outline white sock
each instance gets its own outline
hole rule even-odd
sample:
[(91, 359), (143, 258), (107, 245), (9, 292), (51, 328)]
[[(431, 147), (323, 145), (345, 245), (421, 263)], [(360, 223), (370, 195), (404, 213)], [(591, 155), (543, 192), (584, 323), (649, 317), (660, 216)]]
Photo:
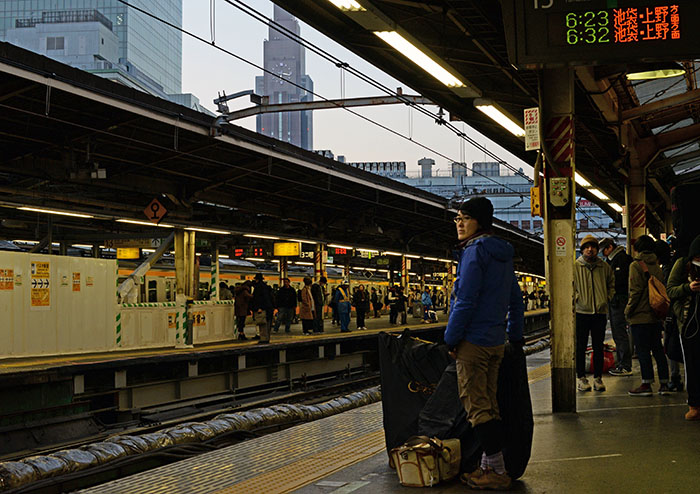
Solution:
[(481, 460), (480, 467), (482, 470), (485, 470), (488, 465), (487, 461), (487, 457), (484, 451), (482, 454)]
[(494, 470), (498, 474), (502, 474), (506, 473), (504, 461), (502, 451), (500, 451), (492, 455), (484, 456), (482, 459), (482, 463), (485, 460), (487, 466)]

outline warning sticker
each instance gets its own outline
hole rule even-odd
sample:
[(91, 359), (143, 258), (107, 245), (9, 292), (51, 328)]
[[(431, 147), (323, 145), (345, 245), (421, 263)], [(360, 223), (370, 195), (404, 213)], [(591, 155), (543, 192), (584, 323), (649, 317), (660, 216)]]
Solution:
[(0, 290), (13, 290), (14, 286), (14, 269), (0, 269)]
[(72, 275), (72, 291), (75, 292), (80, 292), (81, 284), (80, 277), (80, 273), (78, 272), (73, 272)]
[(171, 312), (167, 314), (168, 320), (168, 328), (171, 329), (175, 329), (176, 327), (176, 314), (175, 312)]
[(192, 315), (193, 325), (196, 326), (204, 326), (206, 322), (206, 315), (205, 311), (199, 311), (197, 312), (193, 312)]
[(567, 247), (566, 246), (566, 238), (563, 236), (559, 236), (556, 238), (555, 245), (555, 250), (556, 256), (562, 257), (566, 256)]
[(50, 308), (50, 262), (31, 262), (31, 297), (31, 308)]

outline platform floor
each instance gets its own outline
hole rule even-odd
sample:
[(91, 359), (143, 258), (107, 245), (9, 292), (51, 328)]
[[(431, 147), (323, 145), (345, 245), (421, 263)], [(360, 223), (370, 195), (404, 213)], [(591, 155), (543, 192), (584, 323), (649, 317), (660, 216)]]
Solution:
[[(571, 494), (603, 492), (626, 493), (696, 493), (700, 477), (700, 423), (688, 423), (683, 418), (686, 409), (684, 392), (670, 396), (630, 397), (626, 391), (639, 383), (639, 374), (627, 377), (606, 377), (607, 391), (578, 394), (578, 414), (551, 414), (551, 395), (548, 351), (528, 357), (531, 392), (535, 417), (535, 430), (531, 460), (524, 476), (511, 487), (514, 492)], [(291, 428), (287, 430), (82, 491), (86, 493), (266, 493), (297, 492), (303, 494), (367, 494), (409, 492), (410, 488), (400, 487), (395, 472), (388, 467), (384, 444), (381, 403)], [(430, 489), (435, 493), (463, 492), (468, 489), (456, 480)]]

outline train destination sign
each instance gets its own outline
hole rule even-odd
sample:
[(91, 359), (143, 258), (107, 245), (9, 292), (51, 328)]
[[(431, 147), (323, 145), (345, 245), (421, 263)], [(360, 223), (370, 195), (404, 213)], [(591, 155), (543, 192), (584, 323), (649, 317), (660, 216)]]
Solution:
[(625, 63), (643, 61), (669, 61), (691, 59), (697, 57), (697, 42), (693, 33), (700, 20), (700, 0), (659, 1), (651, 0), (503, 0), (502, 5), (509, 57), (514, 65), (527, 68), (557, 67), (555, 66)]

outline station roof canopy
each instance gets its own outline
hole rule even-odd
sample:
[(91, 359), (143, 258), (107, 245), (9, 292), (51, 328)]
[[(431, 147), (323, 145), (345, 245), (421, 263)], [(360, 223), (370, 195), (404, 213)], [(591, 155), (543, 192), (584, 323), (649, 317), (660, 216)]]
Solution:
[[(524, 109), (538, 106), (538, 72), (534, 70), (518, 70), (509, 62), (501, 1), (467, 0), (360, 0), (356, 2), (328, 0), (273, 0), (280, 6), (442, 107), (453, 117), (461, 120), (530, 164), (534, 164), (535, 154), (525, 152), (523, 140), (506, 131), (475, 107), (475, 100), (492, 100), (517, 123), (522, 122)], [(645, 149), (650, 187), (647, 187), (648, 211), (657, 223), (651, 228), (663, 231), (663, 213), (670, 208), (669, 191), (676, 184), (693, 177), (687, 174), (695, 169), (700, 157), (696, 142), (700, 135), (696, 125), (699, 91), (696, 84), (696, 64), (686, 63), (688, 69), (685, 76), (661, 83), (683, 93), (681, 97), (672, 91), (651, 90), (649, 82), (629, 82), (624, 76), (630, 67), (626, 65), (576, 67), (575, 110), (576, 169), (595, 187), (602, 190), (614, 202), (625, 204), (624, 185), (628, 180), (630, 150), (621, 145), (621, 130), (627, 122), (633, 125), (635, 134), (634, 145)], [(461, 87), (451, 87), (412, 62), (399, 44), (390, 45), (374, 32), (396, 32), (406, 39), (463, 83)], [(614, 218), (617, 214), (606, 201), (591, 194), (587, 188), (579, 187), (578, 194), (595, 202)]]
[[(112, 238), (168, 236), (165, 228), (117, 221), (125, 219), (148, 223), (145, 211), (154, 198), (169, 212), (161, 223), (230, 233), (199, 232), (223, 245), (239, 243), (244, 233), (341, 243), (359, 247), (408, 252), (435, 257), (447, 257), (455, 239), (453, 217), (455, 213), (446, 199), (229, 124), (216, 128), (214, 118), (109, 81), (5, 43), (0, 43), (0, 202), (0, 239), (38, 239), (46, 235), (49, 218), (54, 242), (93, 243)], [(543, 242), (502, 222), (497, 222), (498, 233), (513, 243), (521, 260), (520, 269), (543, 274)], [(25, 210), (20, 207), (85, 214), (84, 218)]]

